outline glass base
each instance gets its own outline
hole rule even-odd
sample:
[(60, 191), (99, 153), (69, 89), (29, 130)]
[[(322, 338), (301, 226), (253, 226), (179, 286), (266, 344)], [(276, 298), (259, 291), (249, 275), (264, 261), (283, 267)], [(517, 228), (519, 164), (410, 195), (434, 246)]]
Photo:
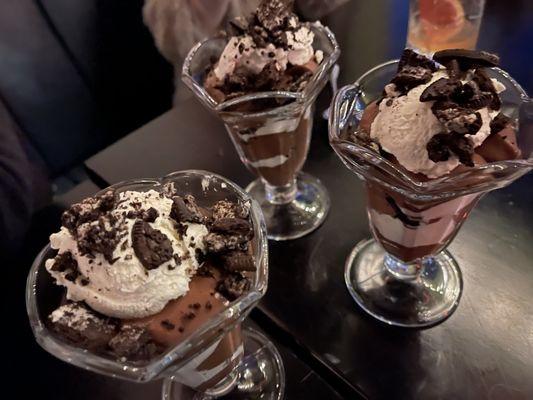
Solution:
[(183, 400), (188, 399), (197, 400), (220, 399), (279, 400), (283, 399), (285, 387), (285, 373), (280, 354), (267, 337), (252, 328), (247, 327), (243, 329), (244, 353), (241, 363), (225, 380), (215, 387), (204, 393), (196, 392), (171, 379), (166, 379), (163, 386), (162, 400)]
[(389, 325), (413, 328), (419, 328), (433, 326), (447, 319), (455, 310), (458, 305), (463, 286), (461, 272), (456, 262), (448, 252), (444, 251), (423, 261), (421, 272), (412, 279), (399, 279), (395, 276), (385, 267), (384, 262), (387, 253), (374, 239), (368, 239), (357, 244), (346, 261), (345, 270), (345, 281), (349, 291), (353, 298), (362, 309), (375, 318)]
[(330, 200), (326, 189), (318, 179), (305, 173), (299, 173), (296, 179), (297, 192), (294, 200), (285, 204), (273, 204), (267, 200), (265, 189), (264, 185), (260, 179), (254, 181), (247, 186), (246, 190), (259, 204), (262, 210), (266, 224), (268, 238), (277, 241), (287, 240), (299, 238), (310, 233), (319, 227), (325, 220), (330, 208)]

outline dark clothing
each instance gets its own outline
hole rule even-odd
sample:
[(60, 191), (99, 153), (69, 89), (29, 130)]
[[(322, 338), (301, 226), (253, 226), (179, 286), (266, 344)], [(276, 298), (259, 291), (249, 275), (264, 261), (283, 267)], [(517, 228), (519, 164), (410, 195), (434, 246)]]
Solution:
[(30, 160), (22, 135), (6, 109), (5, 105), (0, 101), (0, 255), (6, 255), (20, 248), (23, 239), (30, 222), (32, 214), (43, 200), (43, 193), (49, 194), (45, 171), (40, 167)]

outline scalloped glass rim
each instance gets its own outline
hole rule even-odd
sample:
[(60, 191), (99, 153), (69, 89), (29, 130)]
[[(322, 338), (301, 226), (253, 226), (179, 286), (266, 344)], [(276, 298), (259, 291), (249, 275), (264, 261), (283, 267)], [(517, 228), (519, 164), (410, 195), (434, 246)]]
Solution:
[[(234, 98), (221, 103), (217, 103), (194, 77), (191, 71), (191, 65), (195, 56), (204, 47), (213, 42), (220, 41), (227, 43), (228, 39), (215, 37), (206, 39), (196, 44), (189, 52), (183, 64), (182, 73), (182, 80), (204, 104), (209, 109), (216, 112), (223, 112), (228, 115), (243, 116), (247, 118), (253, 118), (271, 116), (275, 116), (281, 111), (292, 112), (295, 108), (300, 107), (298, 103), (306, 103), (312, 101), (326, 78), (329, 71), (336, 62), (340, 54), (340, 49), (334, 35), (329, 28), (316, 22), (310, 24), (313, 32), (328, 40), (332, 51), (324, 54), (324, 58), (320, 64), (318, 69), (306, 86), (303, 91), (299, 92), (281, 91), (273, 91), (259, 92), (245, 95)], [(295, 102), (261, 112), (245, 113), (234, 111), (224, 111), (224, 110), (237, 104), (255, 100), (274, 98), (294, 98)], [(318, 38), (315, 35), (315, 44)], [(324, 50), (321, 47), (315, 50)]]
[[(218, 339), (246, 317), (248, 313), (263, 296), (267, 289), (268, 273), (268, 244), (265, 225), (262, 213), (258, 204), (245, 192), (238, 186), (224, 177), (207, 171), (195, 170), (186, 170), (172, 173), (160, 179), (145, 179), (131, 180), (120, 182), (98, 192), (100, 194), (111, 188), (118, 189), (134, 186), (138, 188), (151, 189), (160, 189), (167, 183), (189, 177), (215, 179), (227, 185), (242, 201), (251, 201), (250, 213), (253, 223), (255, 236), (258, 244), (256, 254), (257, 271), (251, 290), (243, 296), (230, 303), (228, 307), (218, 314), (211, 317), (195, 334), (145, 365), (140, 366), (133, 363), (124, 363), (100, 356), (71, 345), (60, 340), (54, 334), (50, 332), (40, 318), (36, 298), (36, 287), (37, 277), (52, 250), (49, 244), (38, 254), (28, 274), (26, 289), (26, 305), (31, 327), (37, 342), (47, 351), (62, 360), (82, 368), (103, 374), (134, 381), (143, 382), (157, 378), (170, 365), (174, 372), (195, 356), (189, 354), (192, 349), (199, 347), (205, 348)], [(217, 330), (215, 335), (204, 337), (211, 330)], [(224, 325), (229, 319), (232, 324)]]
[[(464, 172), (448, 174), (442, 177), (426, 181), (420, 181), (407, 174), (401, 169), (380, 155), (365, 147), (352, 142), (340, 139), (341, 132), (352, 119), (356, 113), (362, 113), (364, 109), (355, 109), (356, 103), (354, 99), (362, 92), (361, 85), (368, 77), (386, 68), (397, 64), (399, 60), (391, 60), (374, 67), (362, 75), (355, 83), (342, 87), (337, 93), (334, 98), (329, 120), (329, 135), (330, 143), (345, 165), (351, 169), (355, 169), (357, 173), (386, 186), (405, 195), (419, 198), (424, 196), (444, 198), (487, 190), (487, 184), (492, 184), (491, 189), (505, 186), (507, 182), (499, 182), (502, 178), (489, 177), (490, 172), (501, 174), (503, 170), (509, 172), (505, 180), (510, 181), (518, 178), (533, 169), (533, 154), (527, 159), (501, 161), (470, 168)], [(490, 69), (496, 74), (504, 78), (512, 87), (506, 86), (506, 90), (515, 90), (522, 101), (527, 101), (529, 97), (522, 87), (505, 71), (496, 67)], [(368, 166), (362, 165), (353, 160), (348, 156), (354, 154), (361, 158), (370, 165), (377, 167), (380, 173), (391, 179), (394, 183), (389, 183), (378, 177), (368, 173)], [(487, 180), (480, 180), (477, 184), (458, 189), (449, 187), (465, 179), (465, 178), (487, 176)]]

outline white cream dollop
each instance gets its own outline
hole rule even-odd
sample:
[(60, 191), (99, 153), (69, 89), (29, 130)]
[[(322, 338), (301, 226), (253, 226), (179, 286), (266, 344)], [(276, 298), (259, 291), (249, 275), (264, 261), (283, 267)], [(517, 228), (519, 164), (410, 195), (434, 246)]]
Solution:
[[(384, 150), (392, 154), (404, 168), (414, 173), (421, 173), (430, 178), (437, 178), (448, 173), (457, 167), (460, 162), (456, 156), (452, 156), (446, 161), (434, 162), (428, 158), (427, 144), (433, 136), (443, 132), (443, 127), (431, 110), (434, 101), (420, 102), (420, 96), (427, 87), (437, 80), (448, 76), (445, 70), (439, 70), (433, 74), (431, 81), (426, 84), (415, 87), (404, 96), (386, 98), (379, 104), (379, 111), (371, 125), (370, 134), (371, 138), (377, 140)], [(479, 110), (482, 120), (482, 126), (475, 135), (465, 135), (472, 139), (474, 147), (480, 146), (490, 134), (490, 122), (499, 113), (486, 107)], [(395, 95), (395, 89), (388, 84), (385, 89), (388, 96)], [(500, 91), (502, 85), (497, 80), (494, 86)]]
[[(84, 301), (93, 309), (107, 316), (121, 318), (139, 318), (152, 315), (162, 310), (168, 301), (181, 297), (188, 292), (190, 280), (199, 266), (195, 256), (195, 248), (203, 249), (203, 238), (207, 233), (207, 228), (201, 224), (187, 224), (187, 231), (181, 240), (169, 216), (173, 200), (160, 196), (158, 192), (151, 190), (146, 192), (127, 191), (119, 194), (119, 205), (110, 213), (124, 223), (125, 234), (113, 252), (114, 263), (109, 263), (100, 253), (95, 253), (93, 259), (81, 254), (74, 236), (64, 227), (50, 237), (51, 246), (60, 253), (69, 252), (77, 262), (79, 271), (83, 277), (88, 278), (88, 283), (84, 286), (79, 279), (73, 282), (65, 278), (65, 272), (53, 271), (54, 259), (47, 260), (46, 268), (55, 279), (57, 284), (66, 287), (68, 299), (75, 301)], [(168, 238), (172, 245), (173, 253), (181, 257), (181, 262), (178, 266), (173, 258), (154, 269), (148, 270), (141, 264), (132, 247), (131, 234), (135, 219), (126, 218), (125, 213), (134, 209), (133, 203), (140, 203), (143, 209), (154, 208), (160, 213), (154, 222), (150, 223), (151, 227), (158, 230)]]
[[(250, 35), (235, 36), (230, 39), (224, 49), (214, 70), (215, 76), (222, 81), (234, 72), (236, 68), (244, 69), (255, 75), (259, 74), (268, 63), (275, 61), (277, 67), (280, 71), (284, 71), (287, 67), (287, 62), (296, 65), (303, 65), (312, 60), (315, 54), (313, 47), (314, 33), (306, 26), (301, 26), (298, 30), (285, 32), (287, 39), (288, 50), (269, 43), (264, 47), (257, 47), (253, 39)], [(318, 56), (323, 57), (323, 53)]]

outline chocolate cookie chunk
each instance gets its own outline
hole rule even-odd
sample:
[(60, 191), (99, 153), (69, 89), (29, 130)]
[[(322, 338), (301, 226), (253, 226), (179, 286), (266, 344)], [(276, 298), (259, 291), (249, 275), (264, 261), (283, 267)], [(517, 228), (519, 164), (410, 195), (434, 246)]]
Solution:
[(481, 116), (479, 112), (471, 113), (464, 113), (460, 112), (457, 116), (443, 123), (448, 132), (452, 132), (457, 133), (462, 135), (467, 134), (473, 135), (478, 132), (482, 125), (482, 120)]
[(428, 152), (428, 158), (434, 162), (439, 162), (446, 161), (450, 158), (451, 154), (450, 149), (448, 145), (448, 138), (449, 134), (445, 133), (442, 133), (435, 135), (431, 138), (426, 147)]
[(132, 229), (132, 246), (135, 254), (143, 266), (148, 270), (157, 268), (162, 264), (170, 260), (173, 255), (173, 251), (171, 242), (164, 234), (150, 226), (149, 223), (139, 220), (137, 220)]
[(475, 166), (472, 159), (474, 152), (472, 141), (461, 134), (455, 133), (448, 134), (446, 133), (434, 135), (427, 145), (428, 156), (433, 162), (447, 161), (453, 152), (457, 156), (462, 164), (469, 166)]
[(501, 112), (491, 121), (490, 125), (491, 133), (493, 134), (501, 131), (502, 130), (511, 123), (512, 120), (507, 116)]
[(123, 325), (117, 335), (112, 338), (109, 342), (109, 346), (113, 352), (114, 355), (118, 357), (125, 357), (131, 360), (148, 360), (160, 352), (157, 345), (153, 341), (151, 335), (146, 328), (138, 326), (128, 325)]
[(244, 236), (240, 235), (226, 235), (214, 232), (210, 232), (204, 237), (204, 241), (207, 251), (211, 253), (224, 253), (237, 250), (238, 251), (248, 251), (248, 238)]
[(461, 49), (447, 49), (436, 52), (433, 56), (433, 60), (434, 60), (444, 65), (455, 59), (462, 70), (474, 69), (480, 67), (493, 67), (499, 65), (499, 57), (494, 54), (482, 51)]
[(450, 150), (456, 154), (459, 159), (461, 163), (467, 166), (473, 167), (474, 163), (472, 158), (474, 153), (474, 148), (471, 140), (462, 135), (456, 133), (452, 133), (449, 142)]
[(399, 73), (403, 68), (407, 66), (416, 67), (421, 67), (430, 71), (435, 72), (437, 68), (434, 62), (430, 59), (410, 49), (405, 49), (403, 52), (399, 62), (398, 69)]
[(57, 255), (54, 259), (54, 263), (51, 268), (52, 271), (57, 272), (64, 272), (70, 270), (78, 270), (78, 264), (76, 260), (72, 256), (71, 252), (68, 251)]
[(251, 283), (249, 279), (245, 277), (238, 273), (231, 273), (218, 283), (217, 291), (229, 300), (232, 301), (242, 296), (245, 292), (249, 290)]
[(170, 217), (179, 223), (187, 222), (192, 223), (202, 223), (205, 219), (199, 209), (194, 202), (194, 198), (183, 198), (179, 196), (175, 196), (173, 199), (173, 203), (171, 209)]
[(493, 93), (485, 92), (481, 92), (481, 93), (471, 98), (465, 105), (469, 108), (474, 110), (478, 110), (485, 107), (490, 106), (494, 101), (494, 95)]
[(222, 219), (215, 220), (211, 226), (210, 231), (220, 233), (228, 235), (240, 235), (248, 237), (252, 233), (252, 228), (250, 224), (247, 220), (240, 218), (220, 218)]
[(460, 105), (466, 105), (475, 96), (479, 95), (479, 91), (476, 84), (468, 82), (464, 84), (458, 81), (453, 91), (450, 96), (450, 99)]
[(271, 0), (267, 1), (262, 1), (260, 4), (256, 14), (257, 19), (264, 28), (270, 31), (280, 30), (283, 29), (285, 22), (292, 13), (294, 0)]
[(95, 221), (101, 216), (113, 209), (116, 204), (116, 196), (114, 190), (109, 190), (99, 196), (91, 197), (86, 199), (79, 203), (73, 205), (62, 214), (61, 221), (63, 226), (65, 227), (76, 237), (76, 228), (85, 223)]
[(55, 310), (48, 318), (54, 332), (77, 346), (97, 352), (102, 352), (106, 350), (108, 342), (112, 339), (116, 332), (116, 325), (108, 318), (98, 315), (80, 302), (66, 304)]
[(422, 84), (424, 84), (430, 81), (432, 76), (431, 71), (425, 68), (418, 66), (406, 66), (392, 79), (391, 83), (395, 84), (397, 89), (402, 93), (406, 93), (413, 88)]
[(420, 96), (420, 101), (424, 102), (436, 100), (445, 100), (449, 98), (454, 92), (461, 83), (450, 79), (444, 78), (440, 78), (434, 82), (425, 89)]
[(454, 132), (462, 134), (475, 134), (480, 128), (482, 124), (481, 115), (470, 108), (463, 108), (452, 102), (435, 102), (432, 107), (432, 112), (436, 117), (444, 126), (449, 133)]
[(465, 75), (465, 71), (462, 71), (458, 62), (456, 59), (452, 59), (445, 64), (444, 64), (447, 70), (449, 77), (454, 80), (458, 80), (462, 79)]
[(252, 255), (248, 253), (240, 252), (232, 252), (222, 257), (223, 259), (225, 268), (229, 271), (255, 271), (256, 267)]
[(101, 216), (98, 220), (79, 228), (77, 234), (77, 244), (81, 254), (84, 255), (94, 256), (95, 253), (101, 253), (108, 262), (113, 263), (113, 253), (120, 239), (119, 234), (119, 227), (115, 227), (117, 221), (112, 218), (108, 218)]

